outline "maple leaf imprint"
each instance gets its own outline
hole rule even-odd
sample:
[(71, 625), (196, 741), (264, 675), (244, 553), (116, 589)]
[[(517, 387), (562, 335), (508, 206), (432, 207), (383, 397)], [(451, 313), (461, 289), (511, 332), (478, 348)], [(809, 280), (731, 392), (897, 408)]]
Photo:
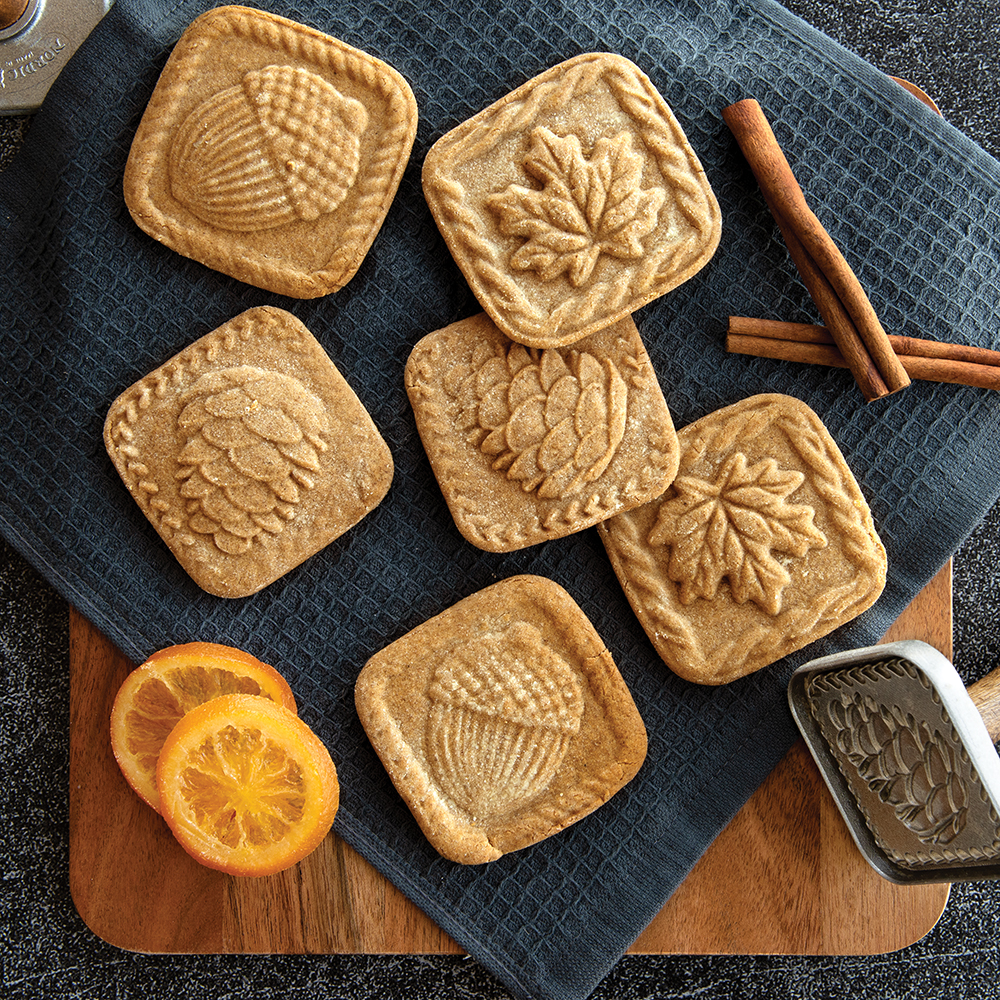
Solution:
[(543, 183), (542, 191), (511, 184), (506, 191), (488, 197), (485, 204), (500, 216), (500, 230), (504, 235), (524, 237), (528, 240), (509, 259), (515, 269), (537, 271), (543, 280), (551, 280), (565, 273), (574, 288), (583, 285), (590, 277), (602, 253), (621, 259), (640, 259), (644, 253), (642, 240), (654, 229), (666, 194), (662, 188), (642, 189), (643, 157), (632, 149), (629, 132), (596, 140), (588, 160), (578, 135), (558, 136), (543, 126), (532, 131), (531, 143), (523, 164), (525, 172)]
[(713, 600), (724, 577), (728, 580), (733, 598), (740, 605), (751, 599), (772, 616), (780, 611), (782, 591), (792, 578), (774, 552), (802, 557), (812, 548), (825, 548), (828, 539), (813, 523), (814, 509), (807, 505), (788, 503), (787, 499), (806, 479), (801, 472), (780, 469), (771, 457), (748, 466), (745, 455), (737, 452), (726, 461), (713, 482), (693, 476), (679, 476), (672, 485), (678, 495), (660, 505), (656, 523), (649, 536), (650, 544), (671, 546), (667, 575), (680, 586), (680, 601), (687, 606), (699, 597)]

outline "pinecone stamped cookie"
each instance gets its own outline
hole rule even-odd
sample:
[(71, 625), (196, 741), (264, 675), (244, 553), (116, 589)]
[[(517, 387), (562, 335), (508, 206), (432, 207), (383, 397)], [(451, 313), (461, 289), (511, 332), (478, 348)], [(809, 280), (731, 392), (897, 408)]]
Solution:
[(154, 90), (130, 151), (124, 182), (126, 203), (135, 221), (148, 234), (178, 252), (237, 279), (277, 293), (304, 299), (321, 296), (342, 288), (355, 274), (380, 228), (400, 182), (415, 136), (418, 109), (410, 87), (397, 71), (380, 60), (316, 30), (263, 11), (231, 6), (213, 9), (195, 20), (177, 43)]
[(635, 776), (646, 757), (646, 729), (621, 674), (582, 609), (562, 587), (543, 577), (523, 575), (509, 578), (469, 596), (411, 631), (371, 657), (359, 675), (354, 694), (360, 720), (389, 776), (433, 847), (447, 859), (468, 865), (488, 862), (551, 836), (603, 805)]
[(551, 68), (443, 136), (426, 155), (422, 176), (425, 196), (448, 247), (485, 311), (509, 338), (530, 347), (556, 347), (570, 344), (620, 319), (693, 277), (715, 253), (721, 235), (720, 209), (702, 166), (672, 112), (647, 76), (625, 57), (607, 53), (586, 53)]
[(246, 311), (195, 342), (124, 392), (110, 408), (103, 431), (107, 451), (130, 493), (187, 573), (204, 590), (221, 597), (245, 597), (263, 588), (339, 537), (378, 505), (388, 491), (393, 473), (392, 455), (364, 407), (312, 334), (293, 315), (270, 306)]
[(677, 440), (670, 414), (641, 338), (630, 317), (568, 348), (530, 349), (509, 340), (485, 314), (479, 314), (424, 337), (415, 347), (406, 366), (406, 386), (424, 447), (459, 531), (471, 543), (490, 552), (511, 551), (579, 531), (619, 512), (644, 503), (661, 494), (673, 478), (678, 462)]
[(681, 454), (677, 477), (660, 499), (599, 524), (600, 536), (635, 613), (664, 662), (683, 678), (703, 684), (723, 684), (755, 671), (820, 638), (863, 612), (875, 602), (886, 583), (886, 554), (862, 492), (836, 443), (818, 416), (801, 401), (780, 394), (762, 394), (709, 414), (678, 432)]

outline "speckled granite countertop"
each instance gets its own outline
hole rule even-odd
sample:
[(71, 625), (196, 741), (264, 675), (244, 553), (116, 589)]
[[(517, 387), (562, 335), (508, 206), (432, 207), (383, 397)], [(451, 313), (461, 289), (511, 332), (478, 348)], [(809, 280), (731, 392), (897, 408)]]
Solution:
[[(291, 956), (148, 956), (122, 952), (97, 939), (77, 916), (68, 887), (68, 737), (67, 606), (5, 543), (0, 543), (0, 652), (4, 679), (1, 747), (4, 770), (1, 841), (5, 864), (3, 983), (5, 997), (165, 997), (358, 998), (387, 996), (501, 998), (507, 991), (471, 960), (453, 957)], [(594, 993), (597, 1000), (678, 997), (878, 997), (996, 997), (1000, 988), (1000, 883), (955, 885), (941, 921), (923, 940), (897, 953), (873, 957), (625, 957)], [(817, 3), (788, 0), (785, 6), (883, 70), (910, 79), (933, 96), (947, 119), (1000, 158), (1000, 126), (996, 82), (1000, 75), (1000, 30), (992, 0), (840, 0)], [(954, 559), (955, 662), (968, 683), (1000, 662), (1000, 506), (976, 528)], [(21, 137), (24, 120), (0, 120), (0, 169)]]

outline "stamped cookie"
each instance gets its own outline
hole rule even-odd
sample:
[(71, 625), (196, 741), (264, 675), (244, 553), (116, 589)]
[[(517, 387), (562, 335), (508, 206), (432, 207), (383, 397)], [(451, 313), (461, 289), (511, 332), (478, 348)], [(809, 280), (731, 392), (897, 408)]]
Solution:
[(465, 599), (401, 637), (369, 660), (358, 677), (354, 696), (362, 725), (397, 789), (432, 846), (447, 859), (468, 864), (488, 862), (549, 837), (597, 809), (634, 777), (646, 756), (646, 731), (626, 684), (586, 615), (562, 587), (542, 577), (522, 575), (499, 582)]
[(485, 314), (478, 314), (424, 337), (412, 351), (405, 372), (406, 386), (426, 452), (459, 531), (471, 543), (490, 552), (510, 551), (579, 531), (618, 512), (638, 506), (661, 494), (674, 477), (679, 459), (677, 438), (665, 399), (631, 316), (569, 348), (530, 349), (509, 340)]
[(179, 253), (240, 280), (277, 293), (299, 298), (314, 298), (338, 290), (353, 277), (383, 223), (409, 157), (415, 135), (417, 112), (412, 90), (398, 72), (380, 60), (313, 29), (267, 12), (231, 5), (203, 13), (182, 35), (166, 64), (138, 128), (125, 169), (124, 198), (135, 221), (145, 232)]
[(837, 445), (817, 415), (801, 401), (780, 394), (757, 395), (703, 417), (679, 432), (681, 459), (677, 479), (659, 500), (605, 522), (598, 529), (616, 572), (638, 618), (665, 663), (681, 677), (703, 684), (723, 684), (759, 669), (825, 635), (867, 609), (884, 590), (887, 557), (866, 502)]
[(629, 60), (614, 54), (588, 53), (563, 62), (525, 84), (443, 136), (426, 155), (422, 177), (425, 196), (449, 249), (486, 312), (510, 339), (528, 346), (565, 346), (620, 319), (690, 278), (712, 257), (720, 238), (720, 210), (704, 171), (676, 119), (647, 76)]
[(392, 455), (360, 401), (312, 334), (292, 314), (269, 306), (244, 312), (198, 340), (124, 392), (111, 407), (103, 429), (106, 449), (130, 493), (182, 566), (202, 589), (221, 597), (246, 597), (276, 580), (348, 530), (382, 501), (392, 481)]

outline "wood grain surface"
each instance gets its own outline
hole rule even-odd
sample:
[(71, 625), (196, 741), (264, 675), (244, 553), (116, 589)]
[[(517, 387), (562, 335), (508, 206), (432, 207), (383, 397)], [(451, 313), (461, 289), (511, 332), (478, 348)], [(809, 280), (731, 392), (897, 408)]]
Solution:
[[(132, 665), (80, 613), (70, 611), (70, 890), (83, 921), (103, 940), (129, 950), (160, 953), (461, 953), (457, 945), (334, 833), (315, 853), (285, 873), (261, 879), (238, 879), (201, 867), (180, 849), (162, 820), (127, 787), (110, 752), (109, 719), (113, 697)], [(897, 886), (879, 877), (861, 856), (804, 745), (800, 740), (709, 849), (671, 899), (630, 949), (634, 953), (703, 954), (881, 954), (914, 943), (933, 927), (948, 900), (949, 885)], [(885, 639), (920, 638), (952, 656), (951, 563), (912, 602)]]

